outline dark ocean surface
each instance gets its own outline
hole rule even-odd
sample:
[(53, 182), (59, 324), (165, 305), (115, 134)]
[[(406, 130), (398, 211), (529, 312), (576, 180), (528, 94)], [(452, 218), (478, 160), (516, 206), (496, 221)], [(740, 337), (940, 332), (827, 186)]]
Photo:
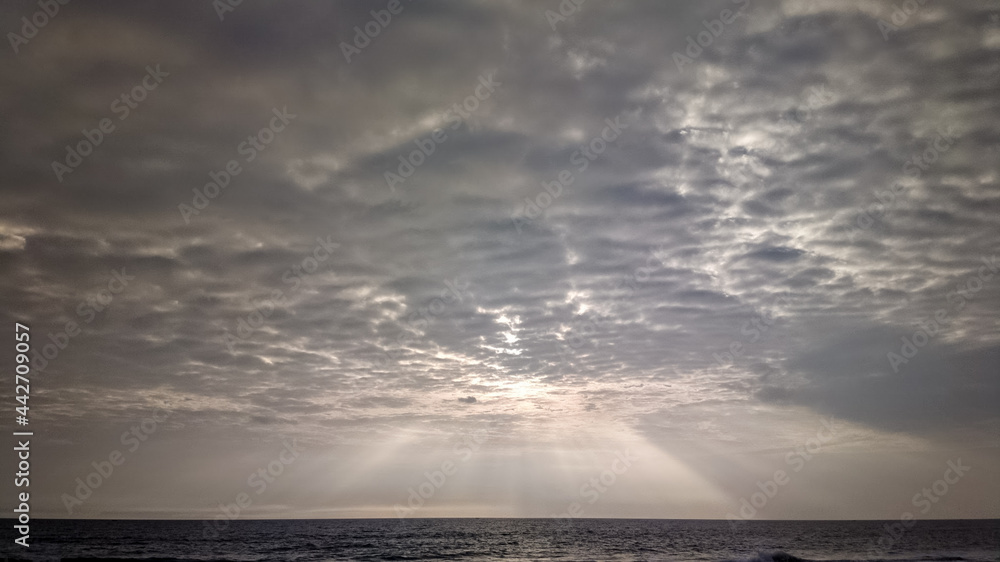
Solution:
[(83, 560), (116, 559), (159, 561), (190, 560), (209, 561), (440, 560), (693, 560), (716, 561), (877, 560), (1000, 561), (1000, 520), (919, 521), (909, 529), (896, 522), (896, 530), (885, 530), (892, 522), (858, 521), (749, 521), (734, 530), (727, 521), (668, 520), (578, 519), (568, 523), (552, 519), (372, 519), (366, 520), (253, 520), (228, 522), (228, 527), (219, 531), (204, 521), (96, 521), (32, 520), (29, 549), (14, 545), (13, 521), (7, 519), (8, 537), (1, 552), (12, 560)]

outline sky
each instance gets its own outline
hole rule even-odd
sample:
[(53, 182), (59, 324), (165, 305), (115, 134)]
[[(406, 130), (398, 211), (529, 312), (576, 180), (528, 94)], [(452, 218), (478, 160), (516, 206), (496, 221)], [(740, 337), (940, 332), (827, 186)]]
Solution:
[[(715, 0), (707, 2), (246, 2), (236, 5), (216, 3), (71, 2), (46, 15), (36, 2), (4, 2), (0, 18), (8, 43), (1, 56), (0, 319), (30, 327), (32, 366), (27, 427), (5, 414), (8, 431), (30, 431), (33, 516), (99, 518), (216, 518), (241, 502), (239, 517), (588, 517), (782, 519), (1000, 518), (1000, 165), (1000, 2), (930, 2)], [(3, 508), (13, 509), (15, 490), (8, 481)], [(0, 354), (14, 368), (14, 340)], [(0, 462), (12, 474), (17, 460), (8, 453)], [(18, 407), (10, 383), (3, 403)]]

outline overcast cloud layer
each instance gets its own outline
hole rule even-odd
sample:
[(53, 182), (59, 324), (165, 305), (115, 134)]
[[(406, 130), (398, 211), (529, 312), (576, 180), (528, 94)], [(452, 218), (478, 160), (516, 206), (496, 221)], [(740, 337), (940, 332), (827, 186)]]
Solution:
[[(833, 418), (834, 435), (757, 518), (895, 518), (957, 458), (974, 467), (926, 517), (999, 517), (1000, 376), (1000, 3), (930, 1), (895, 23), (889, 1), (587, 2), (558, 20), (559, 2), (402, 2), (402, 10), (362, 49), (344, 49), (386, 3), (246, 2), (219, 18), (211, 3), (72, 2), (29, 40), (0, 54), (2, 206), (0, 225), (0, 317), (29, 324), (38, 351), (73, 320), (80, 329), (32, 381), (35, 510), (56, 517), (211, 517), (294, 437), (306, 451), (254, 504), (250, 516), (391, 517), (429, 472), (452, 460), (459, 470), (414, 516), (549, 516), (580, 500), (580, 487), (628, 449), (635, 462), (584, 516), (723, 518)], [(62, 498), (115, 448), (127, 453), (124, 465), (72, 513)], [(52, 167), (107, 117), (115, 128), (69, 173)], [(119, 436), (160, 408), (169, 417), (132, 453)], [(0, 12), (4, 30), (18, 33), (35, 2), (5, 2)], [(233, 159), (241, 169), (210, 202), (194, 195)], [(268, 125), (283, 128), (249, 161), (246, 139)], [(126, 111), (121, 100), (152, 70), (156, 87)], [(102, 305), (115, 272), (134, 279)], [(484, 441), (465, 458), (455, 447), (474, 434)], [(936, 312), (944, 319), (928, 338), (916, 333)], [(731, 23), (714, 26), (725, 10), (742, 10)], [(435, 147), (430, 156), (410, 156), (420, 145)]]

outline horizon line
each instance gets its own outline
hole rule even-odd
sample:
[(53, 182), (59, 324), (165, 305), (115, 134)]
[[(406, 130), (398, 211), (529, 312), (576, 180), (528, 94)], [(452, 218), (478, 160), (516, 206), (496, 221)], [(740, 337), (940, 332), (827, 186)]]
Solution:
[[(729, 522), (727, 518), (649, 518), (627, 517), (503, 517), (481, 516), (481, 517), (321, 517), (291, 517), (269, 518), (242, 517), (228, 521), (303, 521), (348, 520), (364, 521), (377, 520), (430, 520), (453, 519), (544, 520), (550, 519), (557, 520), (567, 519), (580, 520), (622, 520), (645, 521), (712, 521)], [(214, 518), (135, 518), (131, 517), (113, 518), (87, 518), (33, 517), (32, 521), (194, 521), (214, 521)], [(899, 520), (899, 517), (887, 519), (871, 519), (867, 518), (851, 519), (769, 519), (760, 518), (742, 519), (744, 523), (759, 522), (851, 522), (869, 521), (876, 522)], [(915, 519), (914, 521), (1000, 521), (1000, 517), (966, 518)], [(15, 520), (17, 519), (4, 517), (0, 520)]]

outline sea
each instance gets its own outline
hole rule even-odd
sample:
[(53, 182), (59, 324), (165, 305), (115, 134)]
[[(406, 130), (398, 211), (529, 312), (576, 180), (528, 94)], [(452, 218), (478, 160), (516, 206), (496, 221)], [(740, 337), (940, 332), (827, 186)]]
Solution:
[(139, 560), (150, 562), (197, 561), (421, 561), (430, 560), (517, 561), (559, 560), (564, 561), (710, 561), (795, 562), (801, 560), (984, 561), (1000, 561), (1000, 520), (921, 520), (904, 525), (899, 521), (747, 521), (736, 525), (718, 520), (551, 519), (478, 519), (235, 520), (219, 522), (219, 528), (209, 521), (32, 520), (28, 549), (12, 543), (17, 531), (11, 531), (2, 552), (7, 560), (60, 560), (64, 561)]

